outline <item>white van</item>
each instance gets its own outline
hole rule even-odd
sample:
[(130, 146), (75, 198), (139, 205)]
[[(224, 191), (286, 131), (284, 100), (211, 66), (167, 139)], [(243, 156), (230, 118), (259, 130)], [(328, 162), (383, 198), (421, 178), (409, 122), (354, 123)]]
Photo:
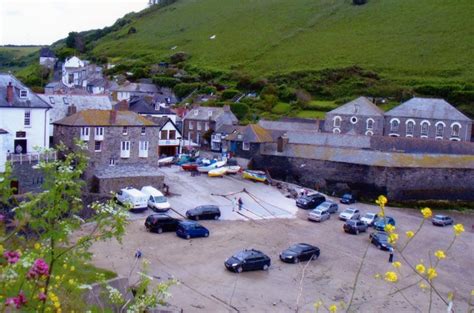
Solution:
[(137, 189), (129, 187), (120, 190), (116, 195), (117, 200), (122, 204), (130, 206), (130, 212), (141, 212), (147, 210), (147, 202), (148, 196), (143, 193)]
[(150, 207), (153, 211), (160, 212), (164, 212), (168, 211), (171, 207), (171, 206), (167, 199), (160, 191), (155, 188), (151, 186), (144, 186), (141, 190), (141, 192), (147, 196), (148, 202), (148, 207)]

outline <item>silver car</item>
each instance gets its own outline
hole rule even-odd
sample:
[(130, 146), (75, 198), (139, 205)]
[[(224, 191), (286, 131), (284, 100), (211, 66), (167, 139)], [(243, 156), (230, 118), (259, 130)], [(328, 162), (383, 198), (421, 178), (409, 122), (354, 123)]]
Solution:
[(308, 215), (308, 220), (320, 222), (330, 219), (330, 214), (327, 210), (313, 209)]
[(337, 213), (338, 209), (338, 204), (335, 203), (331, 201), (325, 201), (315, 208), (317, 209), (325, 211), (328, 211), (330, 214)]

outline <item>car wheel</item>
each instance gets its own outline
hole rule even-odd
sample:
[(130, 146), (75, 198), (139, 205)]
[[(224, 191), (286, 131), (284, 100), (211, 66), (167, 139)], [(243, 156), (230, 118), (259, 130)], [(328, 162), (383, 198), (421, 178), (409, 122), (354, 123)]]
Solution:
[(187, 236), (186, 234), (186, 239), (190, 239), (191, 238), (189, 234)]
[(295, 263), (299, 263), (299, 258), (295, 257), (294, 262)]
[(214, 217), (215, 220), (218, 220), (219, 218), (218, 214), (217, 216), (216, 214)]
[(381, 250), (382, 248), (380, 244), (378, 243), (377, 242), (376, 247)]
[(204, 237), (208, 237), (209, 235), (209, 233), (205, 233), (204, 236)]
[(164, 231), (163, 230), (162, 228), (158, 228), (157, 231), (158, 234), (160, 234)]
[(240, 265), (236, 270), (237, 273), (242, 273), (243, 269)]
[(267, 264), (263, 265), (263, 268), (262, 268), (264, 271), (268, 270), (269, 266)]

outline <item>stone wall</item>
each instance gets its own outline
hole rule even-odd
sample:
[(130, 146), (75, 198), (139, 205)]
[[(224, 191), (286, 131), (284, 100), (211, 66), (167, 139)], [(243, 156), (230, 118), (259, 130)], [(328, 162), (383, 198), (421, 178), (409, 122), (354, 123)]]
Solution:
[(128, 177), (106, 177), (108, 178), (94, 176), (92, 180), (91, 187), (91, 192), (97, 192), (101, 194), (110, 194), (111, 191), (116, 192), (122, 188), (129, 187), (133, 187), (140, 190), (144, 186), (152, 186), (158, 189), (163, 189), (164, 180), (164, 176), (142, 176)]
[(42, 185), (44, 181), (44, 174), (39, 170), (34, 168), (34, 165), (38, 164), (38, 162), (25, 162), (21, 163), (12, 163), (12, 180), (18, 182), (18, 188), (17, 193), (21, 194), (29, 192), (38, 192), (42, 191)]
[(426, 168), (397, 168), (376, 166), (319, 160), (262, 155), (253, 158), (253, 167), (257, 169), (268, 169), (272, 177), (278, 179), (308, 187), (340, 195), (343, 191), (351, 191), (367, 197), (374, 198), (381, 194), (385, 194), (392, 200), (400, 201), (407, 200), (461, 200), (474, 201), (474, 169)]

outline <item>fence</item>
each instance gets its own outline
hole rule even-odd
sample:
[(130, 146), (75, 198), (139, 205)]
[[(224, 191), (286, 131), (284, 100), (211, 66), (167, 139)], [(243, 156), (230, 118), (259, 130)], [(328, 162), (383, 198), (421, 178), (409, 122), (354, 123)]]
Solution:
[(7, 161), (11, 162), (12, 163), (17, 163), (21, 164), (26, 163), (32, 164), (30, 163), (38, 163), (42, 160), (46, 161), (46, 162), (50, 161), (57, 160), (57, 152), (55, 151), (50, 151), (46, 152), (37, 152), (22, 154), (17, 154), (11, 153), (7, 154)]

